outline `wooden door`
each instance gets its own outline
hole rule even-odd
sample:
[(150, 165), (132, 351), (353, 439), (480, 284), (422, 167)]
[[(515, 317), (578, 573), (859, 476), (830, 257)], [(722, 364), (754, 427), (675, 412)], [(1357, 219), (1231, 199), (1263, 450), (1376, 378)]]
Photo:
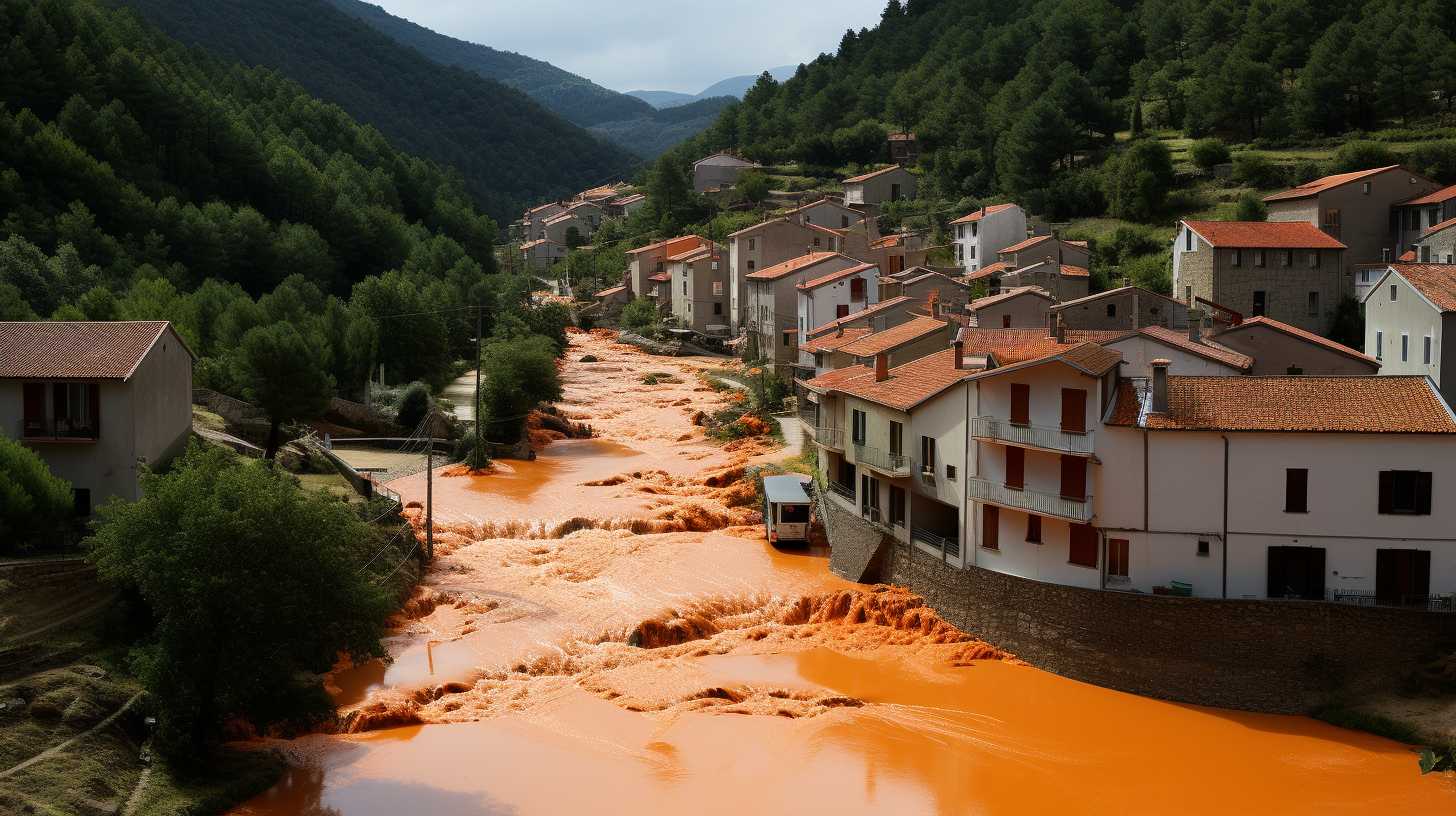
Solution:
[(1005, 486), (1010, 488), (1019, 489), (1024, 489), (1025, 452), (1023, 448), (1008, 445), (1005, 449), (1006, 454), (1005, 461), (1006, 472), (1005, 481)]
[(1266, 593), (1269, 598), (1300, 598), (1308, 600), (1320, 600), (1324, 599), (1325, 561), (1325, 549), (1313, 547), (1269, 546), (1268, 551), (1268, 577)]
[(1062, 388), (1061, 393), (1061, 428), (1064, 432), (1081, 434), (1086, 432), (1086, 422), (1087, 390), (1077, 389)]
[(981, 546), (986, 549), (999, 550), (999, 508), (995, 506), (985, 505), (982, 512), (983, 525)]
[(1062, 455), (1061, 460), (1061, 497), (1078, 501), (1086, 501), (1086, 473), (1087, 463), (1085, 459), (1074, 456)]
[(1376, 594), (1378, 603), (1382, 605), (1405, 605), (1422, 601), (1429, 595), (1430, 561), (1430, 551), (1407, 549), (1377, 549)]
[(1029, 385), (1013, 383), (1011, 387), (1011, 423), (1015, 425), (1029, 425)]

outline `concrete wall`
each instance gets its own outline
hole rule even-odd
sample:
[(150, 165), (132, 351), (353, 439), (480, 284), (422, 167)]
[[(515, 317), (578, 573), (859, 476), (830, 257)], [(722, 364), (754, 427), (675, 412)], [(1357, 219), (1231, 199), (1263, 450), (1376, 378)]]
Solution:
[(685, 327), (705, 334), (711, 326), (729, 326), (729, 298), (726, 267), (720, 254), (716, 254), (693, 262), (678, 262), (668, 264), (672, 270), (672, 315)]
[[(1399, 274), (1393, 272), (1381, 279), (1364, 300), (1365, 322), (1365, 353), (1381, 361), (1380, 374), (1418, 374), (1432, 377), (1438, 386), (1442, 386), (1442, 342), (1443, 315)], [(1425, 359), (1425, 344), (1428, 337), (1431, 345), (1431, 358), (1428, 364)], [(1451, 383), (1447, 381), (1443, 392), (1450, 402)], [(1406, 350), (1402, 351), (1402, 338), (1406, 340)]]
[(862, 182), (844, 185), (845, 198), (846, 204), (867, 204), (874, 205), (891, 201), (894, 186), (899, 185), (899, 198), (904, 199), (914, 199), (917, 194), (917, 178), (904, 167), (872, 177)]
[(1026, 239), (1027, 234), (1025, 213), (1018, 206), (985, 215), (976, 222), (955, 225), (956, 261), (968, 272), (976, 271), (982, 266), (995, 263), (1000, 250)]
[[(1068, 328), (1088, 330), (1129, 330), (1151, 326), (1163, 326), (1185, 330), (1188, 321), (1186, 304), (1159, 297), (1149, 292), (1124, 291), (1108, 295), (1082, 303), (1063, 303), (1054, 310), (1063, 317)], [(1113, 309), (1109, 315), (1109, 305)]]
[(746, 275), (804, 255), (812, 246), (812, 238), (819, 233), (781, 219), (776, 219), (754, 227), (752, 232), (730, 238), (728, 246), (728, 262), (733, 273), (730, 300), (734, 330), (748, 320)]
[(1381, 368), (1376, 364), (1362, 361), (1265, 325), (1246, 323), (1222, 332), (1211, 338), (1216, 342), (1252, 357), (1255, 361), (1251, 375), (1286, 375), (1291, 367), (1297, 367), (1306, 375), (1366, 375), (1378, 373)]
[(1416, 249), (1418, 254), (1417, 261), (1424, 263), (1436, 263), (1451, 264), (1456, 258), (1456, 228), (1448, 227), (1421, 241)]
[[(1039, 328), (1048, 326), (1047, 314), (1053, 303), (1046, 298), (1032, 293), (1025, 293), (973, 310), (979, 326), (985, 328)], [(1011, 319), (1009, 325), (1004, 322), (1007, 318)]]
[[(798, 290), (796, 327), (802, 333), (837, 319), (837, 307), (841, 305), (847, 306), (850, 315), (878, 302), (878, 289), (876, 281), (878, 270), (872, 267), (863, 271), (811, 289)], [(851, 282), (854, 278), (863, 280), (864, 299), (860, 300), (851, 300)], [(807, 274), (812, 278), (831, 274), (833, 267), (820, 263)], [(812, 360), (805, 363), (812, 365)]]
[(863, 214), (853, 209), (831, 200), (825, 199), (803, 207), (795, 217), (802, 222), (833, 229), (844, 229), (859, 223), (863, 220)]
[(1238, 375), (1244, 373), (1239, 369), (1158, 341), (1142, 335), (1136, 335), (1104, 345), (1123, 353), (1122, 375), (1130, 377), (1152, 377), (1151, 360), (1161, 358), (1171, 361), (1170, 373), (1181, 375), (1216, 376)]

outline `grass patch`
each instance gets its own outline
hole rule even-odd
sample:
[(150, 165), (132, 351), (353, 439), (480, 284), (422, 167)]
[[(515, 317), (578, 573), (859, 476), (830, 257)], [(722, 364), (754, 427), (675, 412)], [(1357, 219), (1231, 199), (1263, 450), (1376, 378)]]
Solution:
[(1322, 707), (1312, 712), (1311, 716), (1329, 724), (1348, 729), (1362, 731), (1380, 736), (1408, 745), (1425, 745), (1429, 742), (1416, 727), (1385, 715), (1369, 712), (1353, 707), (1337, 704)]
[(179, 816), (201, 816), (224, 812), (264, 792), (277, 783), (287, 768), (287, 762), (274, 751), (225, 749), (221, 755), (211, 762), (206, 773), (196, 777), (178, 774), (164, 765), (159, 765), (149, 779), (136, 812), (142, 814), (175, 814)]

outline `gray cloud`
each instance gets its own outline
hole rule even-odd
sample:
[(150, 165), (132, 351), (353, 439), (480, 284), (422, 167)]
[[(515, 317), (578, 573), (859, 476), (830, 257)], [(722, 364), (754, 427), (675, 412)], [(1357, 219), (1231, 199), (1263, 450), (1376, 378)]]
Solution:
[(821, 53), (834, 51), (846, 29), (874, 26), (886, 0), (739, 0), (729, 3), (700, 0), (620, 0), (616, 2), (587, 2), (583, 0), (370, 0), (392, 13), (449, 36), (541, 59), (615, 90), (656, 89), (695, 93), (719, 79), (809, 61)]

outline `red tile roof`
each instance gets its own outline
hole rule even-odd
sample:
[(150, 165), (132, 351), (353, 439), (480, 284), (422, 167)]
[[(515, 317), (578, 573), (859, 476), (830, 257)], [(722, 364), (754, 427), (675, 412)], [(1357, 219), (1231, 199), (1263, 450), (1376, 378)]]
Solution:
[(1042, 298), (1055, 304), (1055, 299), (1041, 287), (1032, 285), (1013, 288), (995, 295), (980, 298), (971, 302), (968, 308), (974, 311), (988, 307), (1020, 296), (1029, 295)]
[(174, 340), (186, 350), (186, 346), (167, 321), (91, 322), (80, 321), (70, 322), (34, 321), (30, 322), (0, 322), (0, 379), (128, 379), (149, 351), (165, 333), (171, 333)]
[(890, 166), (859, 175), (845, 179), (841, 183), (848, 184), (860, 183), (880, 175), (893, 171), (902, 169), (900, 165), (896, 164)]
[(692, 245), (700, 245), (707, 240), (693, 234), (669, 239), (650, 244), (639, 248), (626, 250), (626, 254), (632, 255), (666, 249), (668, 254), (674, 254), (687, 248), (687, 242), (696, 242)]
[(803, 282), (796, 284), (796, 288), (800, 290), (808, 290), (817, 288), (875, 268), (875, 264), (861, 263), (861, 264), (843, 269)]
[(1065, 277), (1090, 277), (1090, 272), (1088, 268), (1071, 265), (1063, 264), (1060, 267), (1060, 274)]
[(841, 347), (841, 351), (859, 357), (869, 357), (882, 352), (887, 352), (900, 346), (940, 332), (947, 333), (947, 322), (929, 317), (916, 317), (902, 324), (879, 331), (869, 333), (856, 341)]
[(605, 298), (613, 296), (622, 292), (628, 288), (624, 285), (619, 286), (599, 291), (596, 295), (597, 298)]
[(1122, 362), (1122, 353), (1091, 342), (1081, 342), (1074, 345), (1068, 344), (1058, 345), (1055, 350), (1043, 355), (987, 370), (977, 375), (977, 379), (992, 377), (1050, 363), (1058, 363), (1067, 365), (1089, 376), (1100, 377)]
[(1456, 218), (1451, 218), (1433, 225), (1422, 232), (1422, 238), (1429, 236), (1446, 229), (1456, 224)]
[(1233, 376), (1197, 377), (1168, 376), (1168, 413), (1154, 414), (1143, 411), (1148, 389), (1146, 380), (1122, 380), (1110, 424), (1172, 430), (1372, 433), (1456, 433), (1456, 419), (1426, 376)]
[(846, 316), (821, 325), (812, 329), (806, 334), (813, 339), (827, 332), (836, 330), (841, 327), (852, 325), (887, 312), (896, 307), (910, 305), (914, 299), (910, 296), (901, 295), (870, 306)]
[(1022, 241), (1002, 249), (998, 251), (998, 255), (1014, 253), (1048, 240), (1055, 240), (1053, 236), (1049, 235), (1031, 236)]
[(1451, 185), (1436, 191), (1407, 201), (1402, 202), (1397, 206), (1412, 206), (1442, 203), (1456, 197), (1456, 185)]
[(1005, 262), (998, 261), (980, 268), (963, 276), (963, 279), (968, 282), (985, 278), (998, 273), (1008, 271), (1012, 269), (1011, 265)]
[(908, 411), (955, 384), (979, 373), (980, 369), (954, 368), (954, 350), (949, 348), (889, 369), (889, 378), (876, 382), (873, 369), (867, 366), (853, 366), (828, 372), (805, 383), (809, 387), (827, 391), (833, 391), (855, 397), (901, 411)]
[(1148, 326), (1128, 335), (1128, 337), (1138, 335), (1145, 336), (1201, 357), (1244, 371), (1251, 369), (1254, 363), (1254, 358), (1207, 339), (1195, 341), (1189, 338), (1187, 331), (1178, 330), (1160, 326)]
[(666, 260), (670, 262), (688, 262), (698, 260), (712, 255), (712, 247), (709, 243), (704, 245), (692, 248), (678, 254), (668, 256)]
[(667, 282), (671, 280), (671, 274), (666, 272), (650, 275), (648, 280), (656, 282)]
[(1379, 365), (1378, 361), (1352, 348), (1295, 326), (1264, 316), (1243, 319), (1240, 324), (1228, 328), (1218, 333), (1220, 335), (1236, 332), (1250, 327), (1267, 327), (1293, 337), (1358, 360), (1374, 364), (1378, 370)]
[(990, 205), (954, 220), (949, 223), (954, 224), (972, 223), (980, 220), (984, 217), (990, 215), (1018, 206), (1013, 203), (1006, 203), (1004, 204)]
[(1297, 199), (1313, 196), (1330, 189), (1355, 181), (1367, 178), (1391, 170), (1398, 169), (1401, 165), (1392, 165), (1384, 167), (1375, 168), (1328, 176), (1320, 178), (1292, 188), (1265, 196), (1262, 201), (1268, 202)]
[(1306, 221), (1271, 222), (1201, 221), (1183, 221), (1185, 225), (1214, 247), (1266, 249), (1346, 249), (1345, 245)]
[(960, 330), (958, 337), (963, 342), (965, 355), (991, 355), (999, 365), (1008, 365), (1057, 353), (1066, 349), (1072, 344), (1083, 342), (1107, 342), (1127, 336), (1127, 331), (1066, 330), (1067, 343), (1060, 345), (1054, 337), (1049, 336), (1047, 329), (1015, 329), (968, 327)]
[(1391, 264), (1390, 268), (1399, 274), (1442, 312), (1456, 311), (1456, 264)]
[(825, 252), (812, 252), (748, 274), (744, 278), (748, 280), (777, 280), (799, 271), (811, 268), (830, 259), (839, 258), (856, 263), (853, 259), (835, 252), (823, 251)]
[(837, 350), (871, 333), (871, 329), (867, 327), (849, 327), (842, 330), (826, 334), (803, 342), (798, 348), (802, 351), (812, 353)]

